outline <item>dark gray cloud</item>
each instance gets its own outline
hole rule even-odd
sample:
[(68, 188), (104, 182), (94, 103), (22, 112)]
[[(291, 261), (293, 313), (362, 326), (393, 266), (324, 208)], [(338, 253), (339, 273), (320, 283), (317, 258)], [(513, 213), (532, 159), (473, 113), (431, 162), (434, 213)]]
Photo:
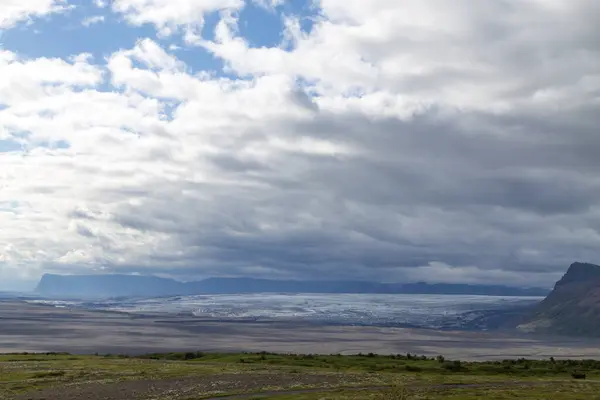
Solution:
[[(600, 144), (586, 126), (576, 129), (574, 123), (568, 135), (558, 136), (562, 116), (549, 115), (541, 123), (536, 116), (461, 115), (442, 120), (426, 113), (408, 121), (389, 119), (374, 121), (355, 115), (322, 115), (309, 122), (290, 126), (286, 120), (269, 127), (292, 135), (331, 139), (358, 150), (353, 154), (309, 155), (290, 149), (257, 170), (256, 165), (230, 155), (210, 159), (218, 173), (232, 174), (239, 180), (219, 185), (188, 185), (184, 196), (179, 185), (168, 186), (158, 181), (139, 206), (116, 209), (115, 221), (122, 226), (168, 234), (180, 253), (151, 256), (151, 265), (180, 265), (188, 275), (237, 275), (251, 273), (253, 267), (261, 266), (261, 276), (318, 277), (332, 279), (348, 275), (364, 279), (408, 279), (411, 269), (439, 262), (459, 268), (474, 266), (481, 270), (538, 273), (541, 280), (522, 283), (546, 285), (573, 260), (597, 258), (599, 182), (593, 174), (600, 163), (585, 150)], [(589, 147), (581, 147), (580, 140), (586, 140)], [(489, 133), (490, 126), (500, 134)], [(461, 124), (470, 120), (467, 129)]]

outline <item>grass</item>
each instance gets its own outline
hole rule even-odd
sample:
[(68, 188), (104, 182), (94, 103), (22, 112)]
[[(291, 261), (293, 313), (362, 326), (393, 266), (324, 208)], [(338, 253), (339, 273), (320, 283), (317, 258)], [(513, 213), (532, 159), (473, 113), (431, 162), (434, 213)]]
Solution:
[(512, 377), (579, 377), (583, 379), (593, 377), (600, 378), (600, 361), (594, 360), (547, 360), (509, 359), (500, 361), (478, 362), (462, 362), (457, 360), (451, 361), (440, 356), (432, 358), (408, 354), (386, 355), (379, 355), (371, 353), (345, 356), (339, 355), (317, 355), (279, 354), (263, 352), (259, 353), (244, 353), (240, 354), (218, 353), (205, 354), (201, 352), (193, 353), (182, 353), (150, 354), (138, 357), (144, 359), (182, 361), (205, 363), (210, 362), (214, 363), (233, 364), (285, 366), (301, 367), (321, 370), (406, 373), (414, 373), (444, 375), (493, 376)]
[[(332, 399), (403, 399), (516, 399), (600, 399), (600, 360), (509, 360), (489, 362), (462, 362), (441, 357), (430, 358), (406, 354), (389, 355), (361, 354), (347, 356), (256, 353), (213, 353), (189, 352), (182, 353), (151, 354), (135, 357), (111, 355), (84, 356), (61, 353), (31, 354), (25, 353), (0, 355), (0, 399), (9, 398), (16, 395), (57, 388), (66, 390), (91, 384), (116, 385), (123, 382), (165, 382), (184, 379), (178, 393), (171, 392), (167, 397), (153, 395), (153, 399), (199, 400), (210, 396), (283, 390), (300, 390), (308, 388), (326, 388), (321, 392), (279, 394), (269, 398), (285, 400)], [(352, 387), (365, 387), (365, 390), (348, 389)], [(236, 377), (245, 384), (238, 386)], [(59, 398), (48, 394), (47, 399)], [(230, 380), (223, 383), (223, 377)]]

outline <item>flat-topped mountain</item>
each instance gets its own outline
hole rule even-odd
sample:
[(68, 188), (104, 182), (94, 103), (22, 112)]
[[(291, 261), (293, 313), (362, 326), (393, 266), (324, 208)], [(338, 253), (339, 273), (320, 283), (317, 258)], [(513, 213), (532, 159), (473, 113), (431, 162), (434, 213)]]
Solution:
[(274, 280), (250, 278), (211, 278), (194, 282), (184, 282), (151, 276), (129, 275), (62, 275), (46, 274), (41, 279), (36, 290), (40, 295), (52, 297), (77, 298), (120, 297), (150, 297), (203, 294), (268, 293), (327, 293), (436, 294), (490, 295), (505, 296), (545, 296), (549, 290), (538, 288), (519, 288), (495, 285), (441, 284), (413, 283), (404, 284), (355, 281), (312, 281)]
[(600, 266), (594, 264), (586, 263), (574, 262), (569, 268), (564, 276), (555, 284), (555, 289), (572, 283), (592, 283), (597, 282), (600, 278)]
[(556, 284), (553, 290), (532, 312), (519, 327), (522, 331), (567, 335), (600, 336), (600, 266), (593, 264), (576, 262), (571, 265), (566, 273)]
[(127, 296), (132, 297), (155, 297), (182, 294), (188, 294), (184, 283), (173, 280), (152, 276), (130, 275), (66, 275), (44, 274), (37, 286), (36, 292), (42, 295), (57, 297), (79, 297), (86, 298)]

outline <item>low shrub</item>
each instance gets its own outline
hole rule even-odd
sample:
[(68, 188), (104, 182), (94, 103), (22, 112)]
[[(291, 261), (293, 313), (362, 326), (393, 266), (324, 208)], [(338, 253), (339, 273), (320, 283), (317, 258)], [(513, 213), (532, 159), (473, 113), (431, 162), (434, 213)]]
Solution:
[(67, 373), (64, 371), (46, 371), (44, 372), (39, 372), (35, 374), (34, 373), (34, 378), (41, 378), (56, 377), (60, 377), (65, 375)]
[(454, 360), (456, 361), (445, 362), (442, 364), (444, 369), (451, 372), (456, 372), (467, 371), (467, 368), (458, 360)]

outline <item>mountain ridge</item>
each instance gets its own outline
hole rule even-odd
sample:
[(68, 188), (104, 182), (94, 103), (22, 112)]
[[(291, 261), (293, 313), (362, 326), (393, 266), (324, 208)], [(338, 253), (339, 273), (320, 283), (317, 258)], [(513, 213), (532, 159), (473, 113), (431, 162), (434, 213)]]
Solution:
[(555, 284), (554, 288), (542, 302), (537, 306), (518, 324), (517, 328), (525, 332), (580, 336), (589, 336), (596, 337), (600, 336), (600, 266), (595, 264), (576, 262), (571, 264), (564, 276)]
[(252, 293), (343, 293), (386, 294), (444, 294), (518, 296), (545, 296), (550, 290), (539, 288), (521, 288), (498, 285), (449, 284), (405, 283), (386, 283), (359, 281), (320, 281), (276, 280), (253, 278), (208, 278), (200, 281), (182, 282), (171, 279), (152, 276), (108, 274), (104, 275), (67, 275), (45, 274), (37, 285), (36, 292), (42, 296), (57, 297), (151, 297), (185, 295)]

